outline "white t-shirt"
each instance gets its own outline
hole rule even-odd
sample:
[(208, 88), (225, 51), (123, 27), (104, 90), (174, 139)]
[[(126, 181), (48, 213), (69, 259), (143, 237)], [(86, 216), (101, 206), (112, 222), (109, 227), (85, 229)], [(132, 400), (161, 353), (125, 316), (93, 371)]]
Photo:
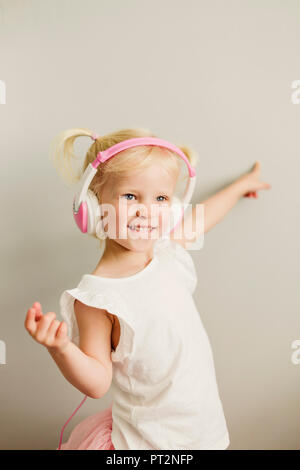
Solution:
[(113, 400), (112, 415), (113, 420), (111, 439), (116, 450), (168, 450), (227, 449), (230, 441), (216, 379), (213, 356), (209, 340), (192, 295), (197, 283), (197, 275), (191, 255), (178, 243), (169, 239), (160, 239), (155, 242), (153, 259), (144, 269), (129, 277), (117, 278), (106, 278), (84, 273), (76, 288), (64, 291), (60, 299), (61, 315), (67, 323), (70, 337), (75, 344), (79, 345), (79, 333), (73, 307), (75, 298), (88, 305), (106, 310), (118, 317), (120, 325), (120, 339), (116, 351), (112, 351), (113, 373), (111, 388)]

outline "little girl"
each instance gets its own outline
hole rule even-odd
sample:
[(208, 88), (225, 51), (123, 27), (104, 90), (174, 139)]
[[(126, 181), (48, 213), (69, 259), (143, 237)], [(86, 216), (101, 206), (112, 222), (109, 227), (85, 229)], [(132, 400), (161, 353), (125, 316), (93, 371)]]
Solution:
[[(63, 292), (60, 301), (61, 315), (65, 321), (58, 321), (54, 312), (43, 314), (40, 303), (35, 302), (26, 315), (25, 326), (30, 335), (47, 349), (66, 379), (87, 397), (101, 398), (111, 389), (113, 399), (110, 407), (83, 420), (74, 428), (68, 440), (60, 448), (64, 450), (81, 450), (198, 449), (227, 449), (230, 441), (216, 379), (213, 356), (209, 340), (193, 298), (197, 282), (197, 275), (191, 255), (187, 251), (190, 242), (198, 242), (203, 233), (198, 227), (192, 238), (183, 233), (183, 218), (175, 227), (169, 224), (181, 166), (195, 164), (195, 154), (187, 147), (177, 147), (169, 143), (168, 149), (158, 145), (136, 145), (125, 149), (112, 158), (99, 160), (96, 172), (89, 185), (90, 207), (82, 205), (82, 212), (74, 212), (75, 221), (82, 231), (99, 239), (103, 250), (99, 262), (90, 274), (83, 274), (77, 287)], [(67, 182), (78, 181), (80, 176), (72, 171), (73, 143), (78, 136), (88, 136), (94, 139), (85, 157), (84, 170), (103, 152), (124, 141), (155, 136), (145, 129), (126, 129), (100, 137), (85, 129), (72, 129), (58, 135), (54, 143), (54, 163)], [(259, 181), (260, 165), (258, 161), (252, 170), (204, 202), (204, 234), (217, 224), (242, 196), (256, 196), (259, 189), (269, 189), (271, 185)], [(84, 220), (91, 205), (112, 208), (109, 218), (104, 220), (104, 211), (99, 211), (101, 223), (96, 232), (91, 219), (85, 228)], [(192, 210), (193, 228), (197, 225), (196, 211)]]

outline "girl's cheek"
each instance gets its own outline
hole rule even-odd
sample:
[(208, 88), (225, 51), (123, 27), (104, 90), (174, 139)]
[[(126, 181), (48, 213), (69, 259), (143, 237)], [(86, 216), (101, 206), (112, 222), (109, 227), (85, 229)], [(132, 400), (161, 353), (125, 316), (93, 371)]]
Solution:
[(106, 213), (105, 218), (105, 227), (104, 229), (107, 234), (108, 237), (112, 239), (116, 239), (119, 237), (118, 234), (119, 220), (118, 222), (119, 217), (119, 213), (118, 208), (116, 205), (112, 205), (109, 211)]
[(165, 232), (167, 229), (171, 220), (171, 214), (170, 210), (164, 210), (163, 213), (161, 213), (159, 220), (159, 224), (160, 230), (161, 232)]
[(128, 207), (124, 206), (122, 207), (121, 207), (119, 211), (116, 211), (116, 216), (117, 238), (122, 238), (124, 239), (128, 237), (127, 232), (128, 234), (128, 230), (127, 227), (128, 221), (133, 217), (129, 215)]

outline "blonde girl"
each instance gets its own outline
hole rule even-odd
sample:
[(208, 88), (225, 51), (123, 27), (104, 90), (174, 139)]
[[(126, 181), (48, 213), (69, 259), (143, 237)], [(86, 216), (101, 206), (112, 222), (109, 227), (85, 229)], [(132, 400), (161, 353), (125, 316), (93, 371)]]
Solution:
[[(193, 297), (197, 282), (196, 270), (191, 256), (187, 250), (191, 242), (195, 243), (224, 217), (242, 196), (257, 197), (257, 191), (270, 188), (269, 184), (260, 181), (260, 165), (257, 161), (252, 171), (243, 175), (228, 186), (200, 204), (204, 209), (204, 224), (197, 224), (198, 211), (193, 206), (188, 219), (194, 232), (185, 233), (183, 218), (173, 231), (165, 231), (165, 227), (169, 227), (172, 204), (182, 182), (187, 182), (181, 175), (183, 161), (176, 152), (156, 145), (140, 145), (122, 151), (112, 158), (100, 164), (88, 188), (97, 206), (112, 209), (106, 218), (103, 210), (99, 212), (100, 224), (96, 232), (89, 234), (99, 241), (101, 256), (89, 273), (83, 274), (77, 286), (64, 291), (60, 298), (60, 311), (63, 321), (57, 320), (55, 311), (43, 314), (40, 302), (35, 302), (27, 312), (24, 327), (34, 339), (46, 348), (66, 379), (86, 397), (98, 399), (111, 390), (112, 402), (109, 408), (86, 418), (74, 428), (68, 440), (57, 448), (62, 450), (217, 449), (227, 449), (230, 443), (228, 430), (218, 389), (211, 345)], [(124, 129), (101, 137), (88, 129), (72, 129), (61, 133), (54, 139), (52, 151), (54, 164), (68, 185), (78, 182), (83, 172), (98, 154), (125, 140), (156, 136), (146, 129)], [(74, 141), (84, 135), (94, 140), (88, 149), (82, 170), (74, 153)], [(187, 146), (176, 146), (195, 169), (197, 154)]]

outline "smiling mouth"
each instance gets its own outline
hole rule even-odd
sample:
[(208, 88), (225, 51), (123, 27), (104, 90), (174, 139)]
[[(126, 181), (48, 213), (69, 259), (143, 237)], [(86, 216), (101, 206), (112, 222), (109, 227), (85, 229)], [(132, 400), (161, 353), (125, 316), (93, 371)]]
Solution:
[(127, 226), (131, 231), (140, 232), (144, 232), (149, 233), (155, 230), (156, 230), (157, 227), (145, 226), (136, 225), (132, 226), (133, 225), (127, 225)]

